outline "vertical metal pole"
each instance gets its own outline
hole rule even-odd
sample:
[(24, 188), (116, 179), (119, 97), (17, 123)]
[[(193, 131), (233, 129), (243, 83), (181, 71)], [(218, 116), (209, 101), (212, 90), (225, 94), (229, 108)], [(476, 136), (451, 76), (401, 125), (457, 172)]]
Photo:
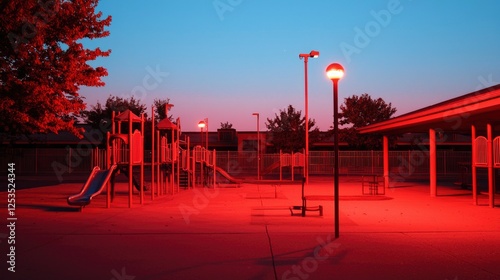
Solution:
[[(111, 166), (111, 149), (109, 141), (110, 137), (110, 131), (106, 132), (106, 169), (109, 169)], [(111, 189), (110, 182), (108, 182), (106, 187), (107, 189), (107, 193), (106, 208), (110, 208), (111, 198)], [(116, 158), (113, 159), (116, 160)]]
[(151, 192), (151, 200), (154, 200), (154, 196), (155, 178), (155, 123), (154, 104), (152, 107), (152, 115), (151, 119), (152, 125), (152, 131), (151, 138), (152, 136), (151, 143), (151, 188), (150, 186)]
[(385, 189), (384, 191), (388, 190), (390, 182), (389, 181), (389, 173), (390, 175), (389, 168), (389, 142), (388, 137), (389, 136), (385, 135), (383, 137), (383, 163), (384, 185)]
[(257, 179), (260, 180), (260, 169), (261, 163), (260, 165), (261, 160), (260, 149), (260, 126), (259, 128), (260, 120), (260, 116), (261, 115), (257, 114), (257, 151)]
[(334, 109), (334, 208), (335, 230), (335, 238), (338, 238), (340, 230), (339, 229), (339, 150), (338, 143), (339, 145), (338, 136), (338, 80), (333, 80), (333, 95), (334, 95), (333, 99), (334, 105), (333, 103)]
[(203, 143), (204, 141), (203, 133), (203, 129), (204, 128), (200, 127), (200, 147), (204, 147)]
[(157, 196), (160, 196), (162, 193), (162, 184), (161, 163), (160, 151), (161, 149), (161, 143), (160, 132), (158, 131), (156, 131), (156, 141), (157, 145), (156, 154), (156, 158), (157, 162), (156, 167), (156, 179), (157, 181), (156, 186), (156, 190)]
[(282, 178), (282, 163), (283, 163), (282, 161), (283, 157), (282, 150), (280, 150), (279, 158), (280, 168), (279, 167), (280, 171), (280, 181), (284, 180)]
[(128, 168), (129, 197), (129, 208), (133, 207), (132, 206), (133, 200), (133, 180), (132, 182), (133, 171), (132, 158), (133, 158), (132, 154), (133, 150), (137, 147), (133, 147), (132, 128), (133, 130), (132, 123), (132, 119), (130, 115), (129, 116), (128, 121), (129, 121), (128, 142), (128, 150), (129, 148), (128, 155)]
[(374, 165), (374, 152), (375, 151), (371, 150), (371, 173), (374, 174), (375, 174)]
[(208, 134), (209, 130), (208, 123), (208, 118), (205, 119), (206, 127), (206, 150), (208, 151), (209, 142), (208, 139)]
[(494, 179), (493, 158), (493, 143), (492, 130), (492, 126), (489, 122), (487, 125), (487, 142), (488, 168), (487, 166), (488, 172), (488, 179), (489, 201), (489, 206), (493, 208), (495, 205), (494, 201), (495, 191)]
[(215, 168), (217, 168), (216, 161), (216, 151), (214, 148), (213, 153), (213, 172), (214, 170), (213, 175), (213, 186), (214, 190), (216, 186), (216, 173), (217, 169)]
[(478, 203), (477, 196), (477, 180), (476, 182), (477, 176), (477, 172), (475, 163), (476, 155), (477, 152), (475, 143), (476, 137), (476, 129), (475, 125), (471, 125), (471, 138), (472, 144), (471, 142), (472, 150), (471, 170), (472, 182), (473, 203), (475, 205), (479, 204)]
[(170, 174), (171, 182), (171, 194), (174, 194), (175, 192), (175, 171), (174, 152), (177, 150), (174, 148), (175, 142), (174, 128), (173, 130), (172, 128), (171, 141), (170, 157), (171, 161), (171, 176)]
[(305, 154), (304, 171), (304, 175), (306, 179), (306, 183), (310, 182), (309, 181), (309, 159), (309, 135), (308, 130), (309, 132), (309, 126), (308, 119), (309, 121), (308, 106), (308, 70), (307, 65), (308, 61), (308, 57), (304, 57), (304, 61), (305, 83)]
[(145, 133), (144, 126), (144, 121), (145, 123), (144, 117), (144, 113), (142, 113), (141, 116), (141, 144), (140, 142), (141, 147), (137, 147), (142, 150), (141, 156), (140, 175), (140, 200), (141, 206), (144, 202), (144, 150), (145, 152), (144, 143), (144, 131)]
[(437, 168), (436, 153), (437, 155), (436, 148), (436, 135), (435, 130), (431, 128), (430, 130), (429, 128), (429, 157), (430, 163), (429, 161), (430, 171), (429, 169), (430, 175), (430, 196), (433, 197), (437, 196)]
[[(36, 146), (35, 149), (35, 174), (38, 174), (38, 150)], [(68, 163), (70, 163), (69, 161)]]
[(71, 173), (72, 173), (71, 166), (72, 166), (71, 162), (72, 154), (72, 149), (70, 146), (68, 149), (68, 172)]
[[(177, 171), (176, 176), (177, 174), (176, 180), (177, 178), (176, 192), (179, 192), (180, 190), (180, 167), (182, 163), (181, 161), (180, 152), (181, 151), (180, 146), (180, 126), (178, 126), (176, 130), (177, 139), (176, 146), (176, 157), (177, 167)], [(180, 120), (178, 117), (177, 121), (177, 125), (180, 125)]]

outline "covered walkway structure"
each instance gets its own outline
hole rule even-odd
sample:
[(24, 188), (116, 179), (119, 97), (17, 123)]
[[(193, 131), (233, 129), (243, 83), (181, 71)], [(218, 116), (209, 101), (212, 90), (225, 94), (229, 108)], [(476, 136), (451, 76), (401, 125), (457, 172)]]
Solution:
[(382, 122), (372, 124), (359, 129), (360, 133), (364, 134), (375, 133), (383, 135), (384, 166), (384, 175), (386, 188), (390, 186), (392, 180), (401, 180), (397, 176), (391, 179), (388, 156), (389, 146), (389, 136), (407, 133), (428, 133), (429, 137), (428, 147), (421, 147), (428, 150), (429, 154), (430, 178), (430, 196), (437, 196), (436, 143), (445, 140), (447, 133), (462, 133), (471, 135), (472, 159), (470, 165), (472, 169), (472, 188), (473, 204), (478, 205), (477, 168), (487, 168), (489, 207), (495, 207), (495, 187), (494, 174), (495, 168), (500, 168), (500, 84), (490, 87), (467, 94), (408, 113)]

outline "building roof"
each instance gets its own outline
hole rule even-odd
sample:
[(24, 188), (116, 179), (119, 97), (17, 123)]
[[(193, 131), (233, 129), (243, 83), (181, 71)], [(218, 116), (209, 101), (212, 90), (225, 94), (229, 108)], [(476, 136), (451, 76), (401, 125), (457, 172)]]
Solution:
[(452, 131), (455, 133), (470, 133), (472, 124), (478, 125), (478, 130), (483, 130), (486, 123), (491, 123), (498, 118), (500, 110), (500, 84), (473, 92), (442, 102), (384, 121), (372, 124), (358, 129), (360, 133), (374, 133), (399, 134), (409, 132), (428, 132), (430, 128), (443, 131)]

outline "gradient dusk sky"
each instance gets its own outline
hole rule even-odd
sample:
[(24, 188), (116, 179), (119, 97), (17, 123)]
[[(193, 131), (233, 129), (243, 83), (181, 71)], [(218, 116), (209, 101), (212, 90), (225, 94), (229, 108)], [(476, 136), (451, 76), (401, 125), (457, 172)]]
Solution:
[(237, 131), (256, 130), (256, 119), (251, 113), (260, 113), (260, 130), (266, 130), (264, 123), (290, 104), (304, 113), (304, 64), (297, 55), (315, 50), (320, 52), (319, 58), (309, 60), (309, 117), (315, 119), (320, 130), (327, 130), (332, 124), (332, 84), (325, 74), (326, 67), (333, 62), (341, 63), (347, 72), (339, 84), (339, 103), (349, 96), (367, 93), (376, 98), (380, 97), (397, 108), (399, 115), (492, 85), (500, 83), (500, 1), (413, 0), (341, 1), (319, 0), (190, 0), (102, 1), (97, 9), (113, 17), (109, 37), (86, 42), (86, 46), (112, 50), (111, 56), (90, 63), (108, 68), (109, 76), (103, 78), (107, 86), (100, 88), (82, 88), (81, 92), (88, 104), (104, 103), (110, 94), (127, 98), (133, 95), (150, 107), (154, 98), (170, 99), (174, 118), (180, 117), (183, 131), (198, 131), (197, 122), (208, 117), (210, 131), (215, 131), (222, 122), (230, 122)]

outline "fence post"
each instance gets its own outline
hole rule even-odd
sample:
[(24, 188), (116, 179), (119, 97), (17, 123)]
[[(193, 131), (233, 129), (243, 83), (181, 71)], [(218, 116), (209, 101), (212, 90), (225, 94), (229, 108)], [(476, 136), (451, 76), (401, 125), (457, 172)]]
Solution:
[(375, 151), (371, 150), (371, 174), (375, 174), (374, 169), (374, 152)]
[(71, 167), (72, 163), (71, 165), (72, 152), (72, 148), (70, 147), (69, 147), (69, 151), (68, 156), (69, 154), (68, 161), (68, 169), (69, 171), (67, 172), (72, 173)]
[(280, 177), (280, 181), (282, 181), (282, 151), (280, 148), (279, 161)]
[(38, 174), (38, 150), (36, 146), (35, 148), (35, 174), (39, 175)]

